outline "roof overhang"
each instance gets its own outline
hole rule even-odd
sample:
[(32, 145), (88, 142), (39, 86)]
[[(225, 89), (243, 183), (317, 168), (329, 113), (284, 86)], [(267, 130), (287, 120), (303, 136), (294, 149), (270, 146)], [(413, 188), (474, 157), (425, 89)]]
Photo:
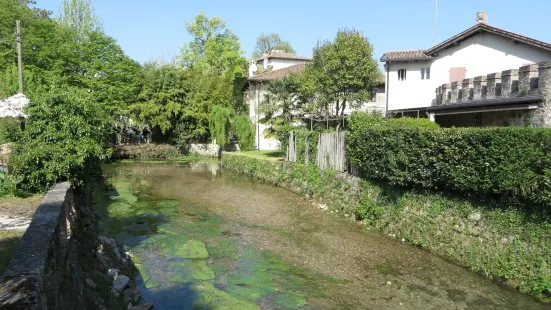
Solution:
[(496, 99), (490, 99), (447, 105), (433, 106), (425, 108), (425, 112), (437, 115), (444, 115), (459, 114), (504, 111), (513, 110), (528, 110), (540, 108), (540, 105), (543, 100), (543, 97), (539, 95), (530, 95), (532, 96), (519, 97), (503, 99), (502, 98)]

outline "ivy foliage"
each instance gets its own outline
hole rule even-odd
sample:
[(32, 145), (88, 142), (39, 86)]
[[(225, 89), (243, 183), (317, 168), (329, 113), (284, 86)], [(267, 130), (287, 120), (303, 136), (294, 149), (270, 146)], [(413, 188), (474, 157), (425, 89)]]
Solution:
[[(498, 196), (507, 200), (533, 204), (547, 205), (551, 203), (551, 157), (551, 131), (541, 128), (506, 127), (502, 128), (456, 128), (442, 129), (429, 126), (423, 121), (420, 126), (411, 126), (413, 121), (387, 122), (370, 124), (365, 116), (350, 117), (350, 128), (347, 138), (348, 154), (352, 164), (360, 169), (362, 174), (371, 178), (388, 181), (391, 185), (412, 186), (433, 189), (450, 190), (481, 198)], [(406, 123), (408, 130), (403, 130)]]

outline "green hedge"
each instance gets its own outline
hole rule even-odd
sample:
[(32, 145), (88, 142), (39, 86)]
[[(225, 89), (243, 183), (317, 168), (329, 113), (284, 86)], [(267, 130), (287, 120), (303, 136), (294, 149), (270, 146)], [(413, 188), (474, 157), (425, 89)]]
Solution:
[(427, 128), (411, 126), (405, 130), (402, 126), (388, 124), (384, 126), (363, 126), (357, 123), (351, 118), (351, 124), (347, 140), (348, 154), (352, 164), (359, 168), (365, 177), (387, 181), (394, 185), (407, 186), (417, 186), (433, 189), (447, 189), (460, 192), (469, 196), (487, 197), (498, 196), (518, 201), (548, 205), (551, 201), (551, 153), (551, 131), (546, 129), (510, 127), (502, 128), (453, 128), (449, 129)]

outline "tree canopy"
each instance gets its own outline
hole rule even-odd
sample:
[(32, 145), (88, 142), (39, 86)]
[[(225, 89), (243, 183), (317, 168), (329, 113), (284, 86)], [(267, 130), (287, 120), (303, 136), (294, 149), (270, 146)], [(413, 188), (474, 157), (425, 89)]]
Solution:
[(295, 54), (296, 52), (289, 42), (285, 41), (280, 38), (279, 34), (275, 33), (265, 34), (263, 33), (257, 37), (256, 44), (253, 51), (253, 59), (257, 59), (261, 57), (264, 52), (269, 52), (273, 50), (284, 50), (285, 52)]

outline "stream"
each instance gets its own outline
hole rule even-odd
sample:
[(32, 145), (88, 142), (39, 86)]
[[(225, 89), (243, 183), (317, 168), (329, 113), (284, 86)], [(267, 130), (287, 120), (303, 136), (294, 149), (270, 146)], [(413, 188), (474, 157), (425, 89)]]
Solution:
[(255, 183), (247, 178), (222, 169), (217, 163), (162, 164), (162, 163), (111, 163), (102, 167), (105, 185), (97, 187), (95, 209), (101, 215), (100, 228), (104, 234), (127, 246), (137, 267), (136, 282), (146, 302), (153, 302), (156, 309), (433, 309), (550, 309), (529, 297), (504, 287), (420, 249), (387, 236), (370, 232), (353, 221), (334, 216), (316, 207), (314, 203), (286, 190), (269, 185)]

